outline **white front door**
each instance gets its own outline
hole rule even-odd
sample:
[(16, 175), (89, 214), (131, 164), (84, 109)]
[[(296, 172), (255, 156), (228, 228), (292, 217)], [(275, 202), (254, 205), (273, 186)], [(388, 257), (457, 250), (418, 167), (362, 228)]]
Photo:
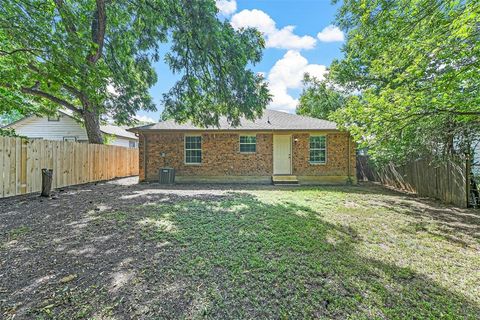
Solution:
[(291, 149), (292, 145), (291, 140), (291, 135), (273, 135), (273, 171), (274, 175), (284, 174), (291, 175)]

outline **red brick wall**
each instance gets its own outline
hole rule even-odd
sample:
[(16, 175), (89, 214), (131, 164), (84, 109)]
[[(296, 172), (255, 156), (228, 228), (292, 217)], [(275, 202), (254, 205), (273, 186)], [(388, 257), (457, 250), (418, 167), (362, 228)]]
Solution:
[[(159, 134), (147, 134), (147, 177), (149, 180), (158, 176), (159, 169), (162, 167), (174, 167), (178, 176), (190, 176), (194, 175), (203, 176), (271, 176), (273, 159), (272, 134), (257, 134), (257, 140), (256, 153), (250, 154), (239, 153), (239, 134), (235, 133), (202, 133), (202, 162), (200, 165), (184, 163), (184, 133), (163, 133)], [(143, 149), (144, 139), (141, 137), (139, 146), (140, 150), (140, 178), (144, 180), (143, 170)], [(165, 152), (164, 159), (159, 155), (163, 152)]]
[[(157, 180), (160, 167), (174, 167), (178, 176), (270, 176), (273, 172), (273, 133), (257, 133), (257, 151), (253, 154), (243, 154), (239, 152), (239, 133), (202, 133), (202, 163), (198, 165), (188, 165), (184, 163), (184, 132), (175, 132), (173, 133), (147, 133), (146, 156), (147, 180)], [(347, 155), (348, 135), (344, 133), (327, 133), (327, 163), (323, 165), (310, 165), (309, 160), (309, 133), (294, 133), (291, 138), (298, 141), (293, 142), (292, 151), (292, 170), (294, 175), (329, 176), (346, 176), (348, 160)], [(145, 180), (144, 156), (145, 136), (140, 134), (139, 144), (140, 156), (140, 180)], [(350, 155), (351, 175), (355, 177), (355, 165), (354, 144), (350, 143)], [(165, 157), (161, 157), (161, 153), (165, 153)]]
[[(355, 177), (355, 146), (348, 134), (339, 132), (337, 133), (330, 133), (326, 135), (327, 157), (325, 164), (310, 164), (309, 159), (309, 133), (297, 133), (292, 135), (293, 143), (293, 152), (292, 171), (294, 175), (313, 176), (348, 176), (348, 166), (349, 162), (348, 155), (350, 156), (350, 175)], [(350, 152), (347, 151), (349, 143), (350, 138)]]

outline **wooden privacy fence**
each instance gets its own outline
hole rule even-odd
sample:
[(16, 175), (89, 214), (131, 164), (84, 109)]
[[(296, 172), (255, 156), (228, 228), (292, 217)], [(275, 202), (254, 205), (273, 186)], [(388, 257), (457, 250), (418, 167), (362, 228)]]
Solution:
[(468, 161), (458, 157), (454, 157), (438, 163), (425, 159), (418, 159), (401, 166), (396, 166), (392, 163), (383, 167), (377, 168), (367, 165), (368, 161), (361, 156), (358, 156), (357, 165), (360, 161), (362, 168), (361, 178), (364, 180), (368, 177), (373, 177), (375, 181), (380, 182), (385, 185), (415, 193), (420, 196), (430, 197), (438, 199), (444, 202), (456, 205), (462, 207), (468, 207), (469, 181)]
[(115, 146), (90, 144), (71, 142), (40, 140), (31, 140), (9, 137), (0, 137), (0, 197), (4, 197), (41, 191), (41, 168), (53, 169), (53, 176), (52, 187), (55, 188), (97, 181), (107, 180), (122, 177), (138, 175), (138, 149)]

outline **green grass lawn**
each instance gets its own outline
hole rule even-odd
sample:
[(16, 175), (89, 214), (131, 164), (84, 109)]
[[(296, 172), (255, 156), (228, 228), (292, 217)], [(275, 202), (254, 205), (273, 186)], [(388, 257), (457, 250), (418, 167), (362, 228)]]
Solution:
[[(28, 315), (32, 318), (165, 319), (202, 318), (229, 319), (312, 319), (476, 319), (480, 318), (480, 211), (446, 207), (375, 187), (337, 187), (301, 188), (249, 187), (244, 189), (224, 187), (194, 187), (191, 194), (180, 187), (159, 194), (154, 187), (143, 186), (141, 190), (131, 189), (107, 193), (102, 197), (102, 210), (86, 210), (84, 215), (73, 214), (74, 222), (62, 222), (64, 230), (55, 228), (48, 232), (51, 240), (36, 236), (39, 227), (27, 225), (7, 233), (7, 238), (15, 239), (15, 246), (25, 248), (34, 242), (46, 251), (38, 252), (34, 272), (38, 273), (25, 284), (43, 282), (35, 288), (43, 294), (29, 295)], [(61, 198), (43, 206), (65, 207), (73, 205)], [(30, 262), (18, 254), (16, 270), (25, 273), (21, 268)], [(61, 241), (55, 230), (75, 236)], [(50, 270), (51, 280), (44, 280), (45, 272), (36, 270)], [(77, 210), (86, 201), (78, 198)], [(88, 191), (76, 195), (88, 199)], [(9, 244), (3, 248), (14, 248)]]
[[(152, 204), (105, 216), (125, 228), (138, 230), (146, 241), (156, 241), (171, 258), (143, 273), (142, 277), (156, 278), (162, 272), (162, 278), (171, 279), (172, 285), (178, 279), (195, 304), (195, 315), (218, 318), (398, 318), (440, 318), (451, 319), (479, 317), (480, 287), (479, 215), (473, 211), (460, 211), (433, 206), (375, 188), (313, 188), (236, 192), (224, 197), (192, 200), (184, 199), (174, 203)], [(173, 304), (167, 315), (174, 317), (183, 315)]]

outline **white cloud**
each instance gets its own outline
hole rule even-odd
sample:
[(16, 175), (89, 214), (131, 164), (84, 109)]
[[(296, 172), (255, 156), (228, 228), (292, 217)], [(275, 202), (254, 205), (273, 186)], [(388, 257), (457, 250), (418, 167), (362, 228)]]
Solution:
[(141, 122), (148, 123), (156, 123), (157, 121), (152, 118), (148, 116), (141, 115), (138, 115), (134, 116), (135, 119)]
[(274, 20), (271, 17), (261, 10), (254, 9), (252, 10), (243, 10), (235, 15), (231, 18), (231, 22), (232, 26), (236, 29), (248, 27), (253, 27), (258, 29), (261, 33), (268, 34), (275, 32), (276, 28)]
[(275, 21), (267, 14), (260, 10), (255, 9), (251, 10), (243, 10), (232, 17), (231, 22), (232, 26), (236, 29), (250, 27), (257, 28), (262, 33), (263, 33), (266, 39), (266, 47), (285, 49), (312, 49), (316, 43), (316, 39), (310, 36), (299, 36), (293, 33), (295, 27), (290, 25), (280, 29), (277, 29)]
[(333, 25), (328, 25), (330, 26), (325, 27), (322, 31), (317, 34), (317, 37), (320, 41), (325, 42), (340, 42), (344, 41), (344, 33), (337, 27)]
[(220, 14), (225, 15), (223, 16), (228, 16), (234, 13), (237, 9), (237, 5), (236, 0), (216, 0), (216, 5), (219, 10)]
[(296, 89), (301, 88), (302, 84), (303, 75), (307, 73), (320, 79), (323, 79), (327, 71), (326, 66), (317, 64), (309, 64), (307, 59), (301, 55), (298, 51), (293, 50), (289, 50), (281, 59), (277, 61), (270, 71), (267, 78), (269, 85), (270, 92), (272, 95), (272, 101), (268, 108), (283, 111), (294, 112), (299, 100), (294, 98), (288, 93), (288, 89)]
[(315, 47), (316, 41), (313, 37), (309, 36), (298, 36), (293, 33), (294, 26), (287, 26), (279, 30), (268, 36), (268, 39), (266, 45), (268, 47), (287, 49), (311, 49)]

